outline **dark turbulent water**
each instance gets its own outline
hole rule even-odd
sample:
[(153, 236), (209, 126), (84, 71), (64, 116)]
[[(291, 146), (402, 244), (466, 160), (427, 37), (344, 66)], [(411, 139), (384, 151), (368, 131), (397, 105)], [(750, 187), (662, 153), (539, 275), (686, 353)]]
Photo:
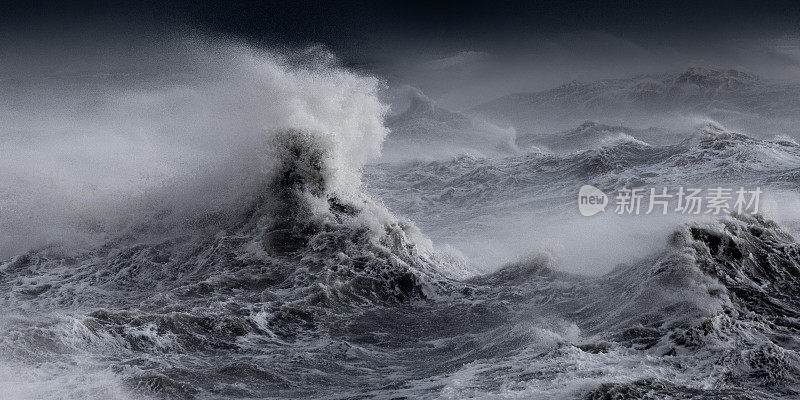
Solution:
[[(259, 178), (249, 179), (245, 197), (211, 218), (190, 217), (185, 229), (164, 229), (166, 215), (148, 209), (137, 222), (89, 247), (53, 242), (0, 263), (0, 398), (48, 398), (125, 399), (402, 398), (763, 399), (800, 397), (800, 246), (793, 237), (800, 162), (800, 145), (788, 138), (754, 138), (709, 122), (692, 132), (631, 128), (588, 122), (558, 134), (512, 136), (488, 122), (438, 108), (417, 93), (409, 111), (386, 121), (394, 131), (386, 145), (389, 157), (363, 167), (362, 152), (377, 151), (385, 129), (380, 123), (384, 110), (377, 101), (353, 107), (354, 116), (371, 107), (378, 118), (342, 122), (340, 129), (377, 123), (380, 132), (337, 141), (312, 129), (281, 129), (270, 138), (271, 167)], [(760, 187), (764, 192), (763, 214), (677, 217), (617, 217), (610, 211), (589, 219), (577, 216), (576, 193), (586, 183), (609, 193), (627, 187)], [(749, 74), (691, 71), (652, 85), (693, 85), (706, 93), (753, 92)], [(336, 89), (344, 82), (355, 82), (353, 92), (372, 100), (375, 82), (364, 83), (348, 74), (296, 71), (281, 77), (281, 82), (314, 78), (314, 84)], [(645, 92), (697, 107), (705, 104), (701, 95), (668, 89)], [(597, 86), (558, 89), (591, 97)], [(644, 91), (640, 79), (611, 83)], [(464, 131), (467, 138), (438, 155), (438, 148), (459, 139)], [(334, 103), (323, 115), (335, 114), (349, 102)], [(326, 125), (310, 117), (309, 126)]]
[[(733, 216), (675, 226), (659, 252), (625, 263), (598, 277), (556, 271), (550, 258), (541, 255), (507, 265), (492, 273), (457, 279), (462, 260), (435, 251), (412, 223), (396, 218), (366, 196), (340, 197), (328, 191), (323, 147), (307, 134), (291, 131), (279, 136), (284, 161), (253, 206), (214, 235), (179, 235), (164, 241), (145, 242), (123, 237), (92, 250), (73, 252), (54, 247), (18, 255), (0, 266), (2, 289), (2, 374), (13, 397), (150, 398), (497, 398), (779, 398), (800, 396), (799, 319), (800, 247), (780, 226), (761, 217)], [(435, 193), (432, 174), (455, 190), (443, 202), (471, 209), (512, 191), (525, 198), (524, 188), (541, 188), (560, 177), (575, 176), (614, 185), (622, 174), (671, 166), (677, 174), (692, 174), (689, 165), (721, 180), (737, 167), (737, 180), (787, 183), (800, 166), (800, 147), (711, 130), (677, 145), (658, 147), (630, 142), (563, 156), (534, 154), (492, 161), (467, 158), (441, 163), (405, 164), (406, 172), (387, 172), (393, 184)], [(569, 196), (572, 186), (553, 187), (550, 197)], [(485, 190), (484, 199), (464, 190)], [(650, 180), (678, 179), (648, 174)]]

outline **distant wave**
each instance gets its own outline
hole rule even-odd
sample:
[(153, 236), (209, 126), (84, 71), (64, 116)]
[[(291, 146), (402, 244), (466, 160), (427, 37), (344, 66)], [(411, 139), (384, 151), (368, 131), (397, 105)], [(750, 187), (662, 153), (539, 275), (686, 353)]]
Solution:
[(797, 84), (770, 81), (739, 70), (724, 70), (694, 67), (682, 72), (640, 76), (629, 78), (603, 80), (592, 82), (571, 82), (552, 89), (533, 93), (513, 93), (475, 107), (468, 113), (481, 116), (502, 126), (510, 125), (522, 134), (540, 135), (563, 130), (587, 120), (596, 121), (611, 125), (635, 122), (640, 125), (653, 126), (680, 131), (695, 123), (696, 119), (708, 118), (755, 133), (792, 134), (800, 104), (797, 99), (800, 88)]

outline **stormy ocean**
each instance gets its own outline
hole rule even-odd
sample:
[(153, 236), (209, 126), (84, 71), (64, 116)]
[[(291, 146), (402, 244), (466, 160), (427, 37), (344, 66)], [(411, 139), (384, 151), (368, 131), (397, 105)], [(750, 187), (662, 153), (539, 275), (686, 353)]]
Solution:
[(0, 399), (779, 399), (800, 397), (800, 187), (800, 53), (795, 36), (737, 45), (773, 50), (769, 57), (734, 58), (716, 52), (701, 61), (596, 32), (549, 39), (528, 52), (547, 56), (545, 60), (463, 49), (413, 59), (356, 61), (334, 45), (278, 46), (192, 32), (158, 41), (92, 43), (93, 57), (75, 59), (59, 45), (25, 53), (29, 42), (4, 45), (10, 60), (0, 81)]

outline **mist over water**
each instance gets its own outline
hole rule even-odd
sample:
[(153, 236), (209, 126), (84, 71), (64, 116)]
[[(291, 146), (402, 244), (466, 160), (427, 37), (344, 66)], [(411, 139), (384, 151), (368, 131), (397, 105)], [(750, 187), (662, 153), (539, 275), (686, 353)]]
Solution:
[(382, 122), (386, 107), (376, 97), (381, 84), (377, 78), (362, 76), (337, 67), (333, 55), (315, 47), (298, 53), (282, 54), (227, 41), (196, 38), (158, 45), (150, 49), (155, 55), (173, 51), (181, 58), (163, 61), (166, 74), (109, 73), (10, 76), (1, 83), (8, 99), (2, 112), (6, 116), (2, 134), (3, 155), (0, 168), (3, 180), (0, 253), (4, 259), (51, 242), (96, 244), (110, 234), (118, 234), (139, 224), (163, 225), (160, 229), (182, 229), (230, 217), (248, 206), (270, 166), (269, 143), (276, 130), (287, 127), (323, 132), (329, 139), (337, 175), (331, 179), (344, 190), (357, 190), (359, 169), (365, 161), (376, 156), (387, 130)]
[[(712, 50), (705, 43), (679, 48), (595, 31), (555, 35), (493, 51), (451, 45), (413, 53), (399, 42), (394, 56), (360, 63), (320, 45), (282, 47), (198, 34), (60, 46), (4, 44), (20, 56), (0, 67), (0, 310), (0, 398), (188, 399), (303, 398), (790, 398), (800, 395), (798, 257), (800, 149), (797, 45), (784, 38), (732, 40)], [(619, 215), (614, 194), (625, 188), (762, 188), (758, 215), (724, 213)], [(604, 211), (586, 218), (578, 212), (578, 189), (591, 184), (610, 198)]]
[[(466, 154), (482, 157), (520, 154), (531, 150), (514, 142), (527, 131), (548, 134), (571, 128), (593, 115), (576, 113), (574, 120), (554, 125), (545, 118), (521, 121), (486, 118), (483, 112), (460, 114), (458, 109), (477, 105), (451, 100), (430, 84), (432, 80), (474, 103), (489, 101), (510, 91), (545, 90), (572, 79), (660, 73), (666, 68), (656, 50), (641, 48), (606, 33), (580, 33), (552, 39), (550, 45), (527, 50), (536, 59), (467, 51), (451, 57), (417, 62), (419, 71), (387, 81), (338, 67), (334, 55), (320, 47), (289, 51), (262, 50), (230, 40), (199, 38), (136, 42), (138, 59), (121, 61), (99, 58), (109, 72), (46, 46), (39, 54), (52, 53), (60, 69), (42, 67), (43, 56), (15, 45), (19, 57), (8, 64), (2, 84), (7, 97), (3, 111), (6, 116), (2, 135), (4, 192), (1, 253), (5, 258), (48, 243), (97, 244), (110, 232), (124, 231), (148, 213), (168, 217), (163, 230), (193, 220), (216, 220), (249, 202), (269, 165), (269, 138), (276, 129), (287, 126), (329, 132), (334, 141), (359, 141), (341, 145), (344, 159), (352, 160), (350, 176), (366, 161), (375, 159), (387, 133), (394, 129), (381, 159), (387, 161), (446, 158)], [(619, 126), (664, 128), (660, 142), (692, 131), (709, 118), (700, 112), (645, 117), (622, 110), (599, 118)], [(764, 59), (751, 66), (782, 80), (792, 76), (792, 43), (774, 39), (745, 42), (740, 45), (763, 52), (779, 52), (785, 58), (769, 67)], [(597, 53), (617, 71), (612, 75), (598, 73), (597, 58), (574, 47), (581, 43), (603, 44)], [(591, 62), (595, 76), (572, 71), (548, 78), (540, 70), (555, 71), (550, 62), (577, 67)], [(480, 85), (496, 85), (492, 90), (479, 89), (485, 98), (474, 95), (470, 84), (458, 84), (463, 78)], [(735, 62), (732, 51), (713, 53), (716, 61)], [(519, 70), (544, 63), (520, 76), (503, 71), (515, 65)], [(793, 133), (782, 131), (744, 130), (752, 136)], [(439, 95), (436, 101), (408, 84), (417, 85)], [(111, 41), (102, 45), (110, 55), (118, 45)], [(506, 85), (516, 78), (536, 86)], [(672, 60), (671, 67), (683, 69), (684, 61)], [(80, 53), (85, 44), (68, 43)], [(652, 58), (658, 69), (641, 60)], [(746, 118), (750, 122), (775, 118)], [(396, 114), (383, 124), (384, 116)]]

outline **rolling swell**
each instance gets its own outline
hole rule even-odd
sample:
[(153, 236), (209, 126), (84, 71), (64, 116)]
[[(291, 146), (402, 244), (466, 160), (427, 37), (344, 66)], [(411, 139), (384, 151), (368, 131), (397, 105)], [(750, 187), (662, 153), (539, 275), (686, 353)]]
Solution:
[[(514, 303), (513, 311), (507, 310), (509, 320), (527, 320), (535, 326), (557, 333), (555, 342), (546, 343), (539, 334), (509, 346), (518, 346), (505, 357), (501, 351), (493, 358), (475, 361), (459, 373), (470, 373), (473, 384), (469, 387), (447, 386), (457, 395), (488, 396), (504, 388), (519, 396), (602, 398), (784, 398), (798, 396), (800, 365), (796, 299), (797, 243), (772, 222), (759, 217), (731, 216), (712, 223), (694, 223), (681, 226), (670, 238), (668, 249), (659, 254), (621, 266), (606, 275), (594, 278), (570, 275), (550, 270), (546, 258), (509, 266), (489, 276), (476, 278), (472, 282), (491, 304)], [(552, 325), (552, 320), (574, 325), (578, 333)], [(545, 317), (549, 325), (533, 316)]]
[[(675, 232), (671, 240), (672, 248), (653, 265), (635, 284), (619, 286), (623, 276), (635, 273), (636, 268), (626, 267), (611, 274), (613, 290), (623, 290), (631, 298), (612, 310), (623, 314), (607, 318), (617, 327), (603, 326), (601, 332), (615, 332), (610, 340), (614, 343), (642, 349), (667, 361), (681, 363), (683, 368), (706, 374), (706, 383), (714, 388), (683, 384), (679, 380), (644, 378), (627, 383), (606, 383), (587, 394), (586, 398), (628, 397), (633, 398), (706, 398), (780, 398), (797, 396), (800, 382), (796, 378), (800, 372), (797, 314), (797, 242), (773, 223), (760, 217), (734, 216), (709, 224), (688, 224)], [(638, 308), (632, 319), (625, 318), (626, 310), (632, 305)], [(592, 313), (610, 312), (594, 308)]]

